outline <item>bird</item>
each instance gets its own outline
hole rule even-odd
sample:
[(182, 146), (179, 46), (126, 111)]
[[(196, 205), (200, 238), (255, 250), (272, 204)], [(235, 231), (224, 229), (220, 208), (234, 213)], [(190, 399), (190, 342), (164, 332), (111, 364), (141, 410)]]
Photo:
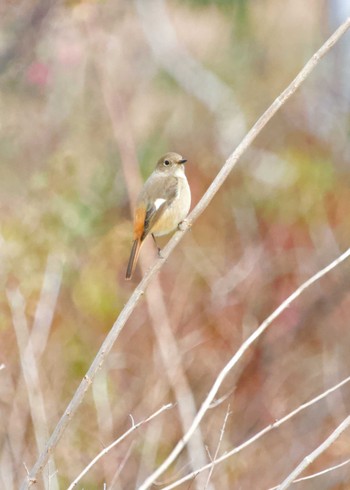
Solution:
[(191, 203), (191, 191), (185, 173), (185, 164), (187, 160), (177, 153), (173, 152), (169, 152), (162, 156), (158, 161), (155, 169), (144, 184), (136, 202), (134, 217), (134, 240), (132, 246), (125, 276), (126, 280), (130, 280), (134, 272), (138, 259), (141, 247), (146, 237), (151, 234), (156, 244), (155, 236), (156, 237), (168, 234), (175, 230), (178, 226), (186, 217), (189, 211)]

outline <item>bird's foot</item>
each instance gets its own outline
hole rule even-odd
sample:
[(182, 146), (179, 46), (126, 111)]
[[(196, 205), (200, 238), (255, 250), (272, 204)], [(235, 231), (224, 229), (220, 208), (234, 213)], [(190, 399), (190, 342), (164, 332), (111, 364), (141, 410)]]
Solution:
[(185, 219), (178, 224), (178, 229), (181, 231), (185, 231), (191, 227), (191, 223), (190, 220), (186, 219)]

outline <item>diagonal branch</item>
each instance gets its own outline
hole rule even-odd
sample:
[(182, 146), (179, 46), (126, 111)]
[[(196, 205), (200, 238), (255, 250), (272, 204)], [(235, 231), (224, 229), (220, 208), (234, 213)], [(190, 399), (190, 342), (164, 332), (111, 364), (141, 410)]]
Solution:
[(349, 428), (350, 424), (350, 416), (349, 414), (328, 437), (326, 440), (313, 451), (302, 460), (301, 462), (288, 476), (277, 488), (277, 490), (286, 490), (301, 473), (333, 443), (345, 430)]
[[(303, 477), (293, 480), (293, 484), (319, 477), (330, 472), (332, 472), (350, 463), (350, 459), (348, 459), (336, 465), (334, 465), (316, 473), (311, 474), (307, 476)], [(278, 490), (278, 486), (276, 486), (269, 489), (267, 490)]]
[(185, 226), (174, 235), (162, 252), (162, 258), (158, 259), (136, 288), (115, 322), (69, 404), (48, 441), (45, 448), (39, 456), (35, 464), (23, 482), (21, 488), (23, 490), (36, 483), (36, 479), (47, 463), (49, 456), (53, 451), (61, 438), (69, 423), (81, 403), (97, 372), (104, 362), (125, 324), (143, 295), (150, 282), (159, 271), (174, 249), (195, 220), (203, 213), (234, 167), (239, 159), (270, 120), (283, 105), (296, 91), (322, 59), (339, 39), (343, 36), (350, 26), (350, 18), (348, 18), (311, 58), (293, 81), (271, 105), (258, 120), (244, 138), (233, 153), (229, 157), (200, 201), (191, 213)]
[(165, 405), (152, 414), (148, 417), (135, 424), (135, 423), (132, 417), (132, 426), (117, 439), (115, 440), (101, 451), (83, 470), (75, 479), (70, 485), (67, 490), (73, 490), (79, 482), (94, 465), (104, 456), (112, 449), (122, 442), (126, 438), (133, 432), (143, 425), (151, 421), (159, 415), (165, 411), (173, 408), (174, 404), (168, 403), (170, 404)]

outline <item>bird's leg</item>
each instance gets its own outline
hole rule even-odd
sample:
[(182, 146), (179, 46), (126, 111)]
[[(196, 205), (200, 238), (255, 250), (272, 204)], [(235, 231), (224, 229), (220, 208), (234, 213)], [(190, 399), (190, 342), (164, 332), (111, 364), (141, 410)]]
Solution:
[(153, 240), (157, 248), (158, 255), (161, 259), (162, 255), (161, 254), (161, 249), (158, 245), (156, 241), (156, 239), (153, 233), (151, 233)]

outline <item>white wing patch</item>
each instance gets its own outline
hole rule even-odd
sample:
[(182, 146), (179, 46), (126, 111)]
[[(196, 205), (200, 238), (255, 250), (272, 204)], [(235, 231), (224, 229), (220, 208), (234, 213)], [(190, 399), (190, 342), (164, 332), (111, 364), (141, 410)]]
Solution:
[(154, 205), (157, 210), (158, 210), (161, 205), (166, 201), (166, 199), (160, 198), (159, 198), (155, 200)]

